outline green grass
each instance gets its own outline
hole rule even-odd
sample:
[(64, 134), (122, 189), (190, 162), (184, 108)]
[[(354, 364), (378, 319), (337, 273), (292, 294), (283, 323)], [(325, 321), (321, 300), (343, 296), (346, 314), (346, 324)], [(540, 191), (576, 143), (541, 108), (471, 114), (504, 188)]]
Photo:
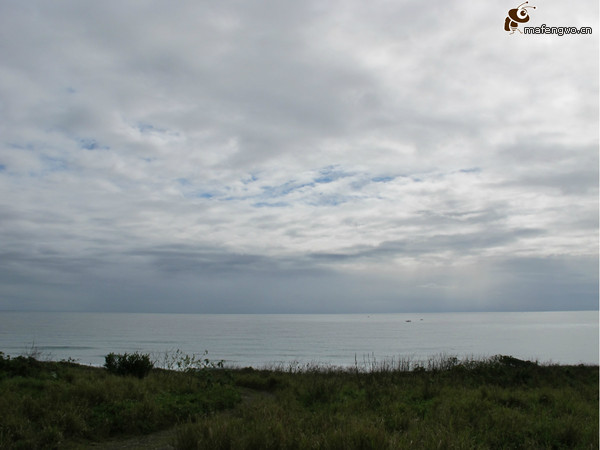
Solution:
[(440, 448), (566, 448), (598, 448), (598, 367), (577, 367), (543, 366), (504, 357), (486, 361), (449, 364), (447, 368), (406, 372), (385, 368), (367, 372), (311, 369), (293, 373), (282, 371), (255, 371), (236, 374), (236, 384), (250, 389), (253, 395), (251, 400), (227, 414), (216, 414), (179, 429), (177, 446), (184, 449), (211, 448), (349, 449)]
[(149, 433), (175, 426), (173, 445), (179, 449), (380, 449), (410, 448), (507, 449), (549, 449), (598, 448), (598, 366), (574, 366), (542, 365), (509, 357), (496, 357), (480, 361), (441, 357), (419, 364), (408, 361), (375, 363), (344, 369), (310, 366), (273, 367), (267, 370), (226, 369), (205, 360), (201, 366), (180, 371), (153, 369), (146, 378), (116, 376), (105, 370), (63, 362), (39, 362), (32, 358), (0, 359), (0, 448), (81, 448), (90, 442)]
[(116, 436), (143, 434), (166, 428), (215, 411), (233, 407), (241, 399), (238, 390), (233, 386), (230, 375), (224, 372), (209, 374), (202, 371), (179, 372), (153, 369), (148, 376), (142, 379), (132, 376), (117, 376), (102, 368), (89, 367), (66, 362), (40, 362), (32, 358), (19, 357), (12, 359), (0, 357), (0, 448), (13, 449), (64, 448), (72, 444), (90, 441), (101, 441)]

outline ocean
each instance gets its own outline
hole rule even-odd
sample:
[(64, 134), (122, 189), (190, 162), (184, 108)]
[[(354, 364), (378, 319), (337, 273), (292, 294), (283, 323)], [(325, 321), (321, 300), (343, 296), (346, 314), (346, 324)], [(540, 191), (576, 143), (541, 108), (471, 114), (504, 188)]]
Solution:
[(39, 352), (41, 358), (54, 360), (71, 359), (82, 364), (102, 365), (106, 354), (138, 351), (150, 354), (157, 358), (179, 350), (185, 354), (205, 357), (214, 362), (223, 361), (226, 365), (257, 368), (293, 364), (315, 364), (351, 367), (357, 362), (409, 359), (418, 361), (442, 355), (480, 358), (499, 354), (546, 363), (573, 364), (599, 364), (599, 338), (598, 311), (567, 311), (558, 312), (413, 313), (409, 314), (256, 314), (159, 314), (111, 313), (0, 312), (0, 351), (7, 355), (16, 356), (34, 351)]

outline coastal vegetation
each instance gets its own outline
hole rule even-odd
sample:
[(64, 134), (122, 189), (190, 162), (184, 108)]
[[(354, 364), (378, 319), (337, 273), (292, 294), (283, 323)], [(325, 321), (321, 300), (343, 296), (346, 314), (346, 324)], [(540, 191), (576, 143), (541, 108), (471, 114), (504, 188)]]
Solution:
[(355, 449), (436, 448), (494, 449), (499, 448), (583, 449), (598, 448), (598, 366), (541, 364), (505, 356), (482, 359), (432, 358), (427, 361), (391, 360), (379, 362), (371, 358), (346, 368), (306, 364), (289, 364), (261, 369), (224, 367), (222, 363), (177, 352), (158, 359), (142, 354), (107, 355), (105, 367), (90, 367), (70, 361), (43, 361), (30, 355), (14, 357), (0, 354), (0, 449), (102, 448), (103, 443), (169, 430), (168, 442), (175, 449)]

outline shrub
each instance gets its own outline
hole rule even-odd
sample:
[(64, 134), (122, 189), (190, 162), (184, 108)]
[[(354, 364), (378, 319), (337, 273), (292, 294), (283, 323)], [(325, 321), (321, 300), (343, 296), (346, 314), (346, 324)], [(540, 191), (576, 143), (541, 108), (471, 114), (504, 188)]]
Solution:
[(130, 354), (126, 353), (122, 354), (111, 353), (107, 355), (106, 354), (104, 367), (111, 373), (119, 375), (132, 375), (141, 379), (148, 375), (153, 367), (153, 365), (148, 354), (141, 354), (137, 352)]
[(4, 353), (0, 352), (0, 378), (4, 375), (11, 377), (19, 376), (23, 377), (28, 376), (33, 376), (37, 374), (41, 371), (42, 363), (32, 357), (18, 356), (16, 358), (12, 358), (8, 355), (5, 356)]

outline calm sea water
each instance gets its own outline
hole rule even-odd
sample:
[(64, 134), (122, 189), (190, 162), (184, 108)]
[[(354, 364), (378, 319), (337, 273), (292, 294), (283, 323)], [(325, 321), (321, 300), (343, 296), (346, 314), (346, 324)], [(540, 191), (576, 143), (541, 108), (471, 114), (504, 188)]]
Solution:
[(208, 358), (215, 361), (223, 360), (230, 365), (261, 367), (272, 364), (314, 363), (350, 366), (367, 358), (378, 360), (408, 358), (419, 360), (444, 354), (461, 357), (482, 357), (501, 354), (527, 359), (565, 364), (599, 364), (599, 338), (598, 311), (569, 312), (461, 313), (313, 315), (213, 315), (191, 314), (71, 313), (0, 312), (0, 351), (13, 356), (25, 353), (33, 346), (42, 352), (42, 357), (56, 360), (72, 358), (83, 364), (102, 365), (106, 354), (140, 351), (157, 355), (178, 349), (187, 354), (201, 355), (208, 350)]

